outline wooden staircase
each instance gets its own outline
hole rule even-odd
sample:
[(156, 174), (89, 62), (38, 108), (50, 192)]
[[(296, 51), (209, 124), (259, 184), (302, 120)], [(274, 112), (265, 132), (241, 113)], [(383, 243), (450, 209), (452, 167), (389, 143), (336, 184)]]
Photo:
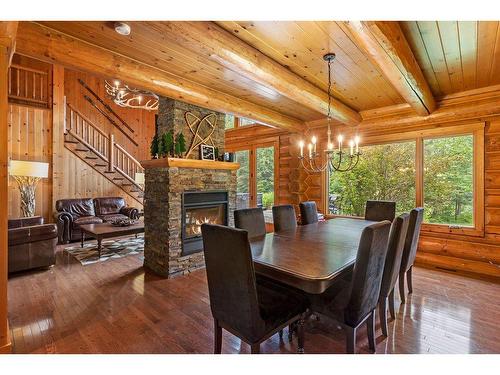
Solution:
[(115, 142), (113, 134), (106, 134), (102, 131), (87, 118), (70, 104), (66, 104), (64, 139), (65, 147), (111, 182), (120, 188), (128, 195), (142, 205), (143, 204), (144, 188), (135, 182), (135, 173), (145, 173), (140, 163), (121, 146)]

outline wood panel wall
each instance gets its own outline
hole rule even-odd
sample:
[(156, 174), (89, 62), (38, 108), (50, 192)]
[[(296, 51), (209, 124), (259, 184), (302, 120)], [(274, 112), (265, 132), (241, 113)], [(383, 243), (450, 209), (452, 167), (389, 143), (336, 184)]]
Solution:
[[(89, 74), (65, 69), (64, 80), (65, 92), (67, 103), (70, 103), (91, 121), (107, 134), (114, 134), (116, 142), (121, 145), (138, 160), (145, 160), (150, 159), (149, 146), (155, 132), (155, 117), (156, 111), (148, 111), (139, 109), (123, 108), (115, 104), (106, 96), (103, 78)], [(84, 95), (88, 96), (102, 108), (104, 107), (78, 82), (78, 78), (82, 80), (102, 99), (134, 130), (134, 134), (125, 128), (114, 116), (110, 117), (117, 122), (138, 144), (138, 146), (134, 145), (127, 137), (114, 126), (87, 101), (85, 100)]]

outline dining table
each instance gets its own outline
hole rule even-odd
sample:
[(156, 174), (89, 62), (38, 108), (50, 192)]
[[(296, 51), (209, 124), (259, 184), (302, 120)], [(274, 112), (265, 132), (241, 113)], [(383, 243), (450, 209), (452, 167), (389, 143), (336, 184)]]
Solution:
[(298, 226), (294, 229), (271, 233), (251, 239), (250, 244), (254, 264), (255, 272), (269, 278), (313, 294), (321, 294), (340, 277), (350, 270), (354, 265), (362, 232), (365, 227), (376, 222), (362, 219), (338, 217), (332, 219), (311, 224)]

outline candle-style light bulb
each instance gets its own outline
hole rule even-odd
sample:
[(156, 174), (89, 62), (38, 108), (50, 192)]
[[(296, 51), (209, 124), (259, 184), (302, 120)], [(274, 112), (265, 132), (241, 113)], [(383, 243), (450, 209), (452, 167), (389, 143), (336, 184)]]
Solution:
[(313, 144), (313, 150), (315, 154), (316, 152), (316, 148), (317, 140), (316, 136), (313, 136), (311, 140), (312, 146)]
[(312, 147), (313, 147), (311, 143), (309, 143), (308, 146), (309, 154), (309, 158), (312, 158)]
[(117, 88), (119, 87), (120, 83), (120, 81), (116, 80), (115, 79), (114, 83)]
[(349, 144), (350, 148), (350, 154), (352, 157), (353, 153), (354, 144), (353, 140), (350, 140)]
[(343, 151), (342, 150), (342, 145), (343, 137), (342, 135), (338, 135), (337, 140), (338, 140), (339, 152)]
[(332, 151), (334, 146), (333, 147), (333, 143), (329, 142), (327, 147), (328, 151)]
[(300, 156), (303, 157), (303, 155), (304, 141), (302, 140), (299, 141), (300, 152)]
[(359, 136), (355, 136), (354, 140), (355, 142), (356, 149), (356, 153), (359, 153), (359, 146), (360, 138)]

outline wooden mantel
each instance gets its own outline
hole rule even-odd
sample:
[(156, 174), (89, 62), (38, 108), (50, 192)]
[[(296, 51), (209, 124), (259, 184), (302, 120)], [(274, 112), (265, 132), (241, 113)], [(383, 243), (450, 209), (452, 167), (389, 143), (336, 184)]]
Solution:
[(177, 158), (163, 158), (159, 159), (141, 161), (141, 164), (144, 169), (157, 168), (165, 168), (172, 167), (198, 169), (207, 169), (230, 170), (235, 170), (239, 169), (240, 165), (239, 163), (231, 162), (225, 162), (206, 160), (187, 159)]

